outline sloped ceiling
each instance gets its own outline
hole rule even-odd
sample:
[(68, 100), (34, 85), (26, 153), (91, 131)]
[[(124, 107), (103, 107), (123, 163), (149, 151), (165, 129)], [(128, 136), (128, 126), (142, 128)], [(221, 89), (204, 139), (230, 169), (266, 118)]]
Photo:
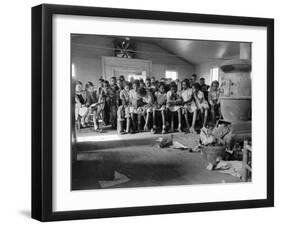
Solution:
[[(218, 61), (226, 59), (238, 58), (240, 53), (240, 42), (209, 41), (195, 40), (186, 40), (166, 39), (152, 38), (132, 37), (131, 40), (136, 42), (140, 42), (153, 44), (157, 46), (166, 52), (168, 56), (174, 55), (180, 59), (184, 61), (188, 62), (194, 65), (202, 64), (202, 63)], [(92, 46), (99, 46), (108, 47), (107, 51), (111, 52), (113, 47), (112, 42), (117, 37), (111, 36), (83, 35), (72, 35), (72, 44), (76, 45), (81, 47), (81, 54), (83, 54), (83, 46), (89, 48)], [(162, 56), (164, 54), (161, 52)]]
[(165, 48), (170, 51), (190, 62), (194, 64), (199, 64), (207, 62), (234, 58), (239, 56), (240, 50), (240, 44), (233, 42), (227, 42), (205, 41), (185, 40), (181, 40), (161, 39), (158, 43), (161, 47)]

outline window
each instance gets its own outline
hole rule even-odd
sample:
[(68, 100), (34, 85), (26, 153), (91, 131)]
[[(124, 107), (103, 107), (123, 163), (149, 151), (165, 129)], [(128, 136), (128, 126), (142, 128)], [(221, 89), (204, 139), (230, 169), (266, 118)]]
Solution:
[(73, 62), (72, 64), (71, 67), (72, 65), (71, 71), (72, 77), (75, 77), (76, 75), (75, 70), (75, 66)]
[(168, 79), (174, 80), (178, 79), (178, 75), (177, 71), (166, 70), (165, 74), (165, 78)]
[(143, 79), (144, 81), (146, 79), (146, 75), (140, 74), (128, 74), (128, 79), (126, 80), (131, 81), (131, 77), (132, 78), (135, 80)]
[(219, 81), (219, 68), (217, 67), (213, 67), (212, 69), (211, 67), (210, 74), (210, 82), (214, 81), (215, 80)]

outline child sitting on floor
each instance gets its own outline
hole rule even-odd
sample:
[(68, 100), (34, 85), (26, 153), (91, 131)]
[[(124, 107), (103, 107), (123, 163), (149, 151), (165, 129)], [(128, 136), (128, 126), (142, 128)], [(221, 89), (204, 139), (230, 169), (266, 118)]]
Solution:
[(213, 132), (214, 126), (210, 124), (208, 127), (209, 128), (203, 127), (200, 131), (200, 143), (203, 145), (210, 145), (215, 143), (216, 142), (215, 135), (214, 137)]

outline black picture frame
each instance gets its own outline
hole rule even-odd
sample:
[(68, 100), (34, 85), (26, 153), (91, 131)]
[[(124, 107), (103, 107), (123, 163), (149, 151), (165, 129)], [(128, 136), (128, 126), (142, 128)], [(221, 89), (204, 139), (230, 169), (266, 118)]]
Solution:
[[(224, 210), (263, 207), (270, 207), (274, 206), (274, 19), (260, 18), (197, 14), (139, 10), (74, 6), (43, 4), (32, 8), (32, 218), (42, 221), (71, 220), (75, 219), (98, 218), (130, 216), (141, 215), (162, 214), (186, 212)], [(103, 209), (56, 212), (52, 210), (52, 114), (53, 107), (52, 98), (52, 17), (56, 14), (105, 17), (170, 21), (205, 23), (231, 25), (242, 25), (267, 27), (267, 151), (267, 198), (254, 200), (217, 202), (186, 204), (173, 204), (169, 205)]]

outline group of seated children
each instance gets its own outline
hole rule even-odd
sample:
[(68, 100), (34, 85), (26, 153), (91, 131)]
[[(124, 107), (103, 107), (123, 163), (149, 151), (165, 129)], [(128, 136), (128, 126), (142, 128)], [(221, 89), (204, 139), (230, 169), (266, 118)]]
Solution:
[[(174, 132), (175, 124), (177, 124), (176, 131), (180, 132), (183, 130), (182, 125), (182, 120), (185, 125), (185, 132), (195, 132), (195, 124), (198, 119), (202, 121), (202, 126), (205, 127), (209, 116), (213, 124), (220, 115), (220, 103), (219, 98), (220, 94), (218, 81), (213, 81), (210, 88), (205, 83), (204, 78), (200, 78), (199, 83), (196, 82), (196, 75), (192, 75), (192, 79), (185, 79), (181, 81), (170, 81), (163, 78), (159, 81), (154, 78), (146, 78), (145, 82), (142, 79), (138, 80), (125, 81), (124, 76), (117, 78), (112, 76), (110, 84), (107, 80), (99, 79), (99, 86), (95, 90), (92, 82), (87, 82), (83, 91), (83, 84), (79, 81), (76, 82), (75, 93), (75, 116), (76, 120), (80, 119), (81, 126), (86, 127), (91, 121), (95, 131), (100, 131), (99, 124), (100, 119), (106, 124), (117, 130), (119, 134), (131, 133), (151, 130), (152, 134), (157, 132), (159, 123), (163, 135), (169, 129), (170, 132)], [(190, 126), (190, 118), (192, 118)]]

